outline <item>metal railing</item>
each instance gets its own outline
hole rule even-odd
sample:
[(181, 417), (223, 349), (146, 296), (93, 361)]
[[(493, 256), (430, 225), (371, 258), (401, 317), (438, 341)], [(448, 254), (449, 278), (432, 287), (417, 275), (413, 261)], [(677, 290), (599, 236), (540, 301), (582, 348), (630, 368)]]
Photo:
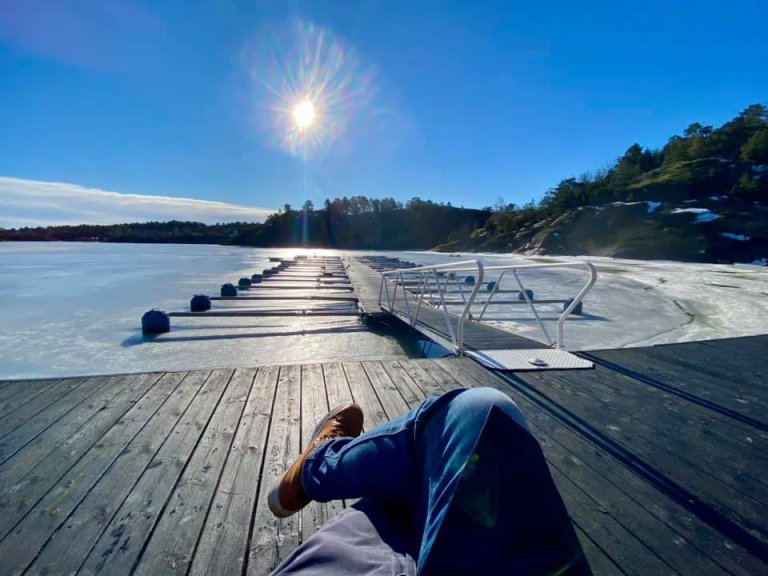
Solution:
[[(579, 261), (537, 264), (523, 264), (487, 267), (477, 260), (449, 264), (400, 269), (383, 272), (378, 303), (382, 308), (399, 317), (414, 328), (419, 319), (419, 314), (425, 304), (436, 310), (442, 310), (449, 342), (439, 342), (451, 348), (453, 353), (460, 355), (464, 352), (464, 326), (470, 319), (481, 323), (489, 305), (528, 305), (547, 342), (556, 349), (564, 349), (564, 324), (567, 318), (580, 304), (597, 280), (597, 270), (591, 263)], [(520, 276), (521, 272), (559, 268), (584, 269), (588, 272), (588, 278), (575, 297), (564, 299), (534, 300), (532, 291), (525, 286)], [(554, 303), (563, 304), (563, 310), (558, 318), (556, 339), (552, 340), (535, 305)], [(495, 277), (486, 297), (478, 302), (478, 294), (485, 282), (486, 272)], [(502, 289), (503, 280), (509, 276), (514, 277), (516, 289)], [(518, 301), (496, 300), (498, 294), (517, 293)], [(448, 313), (448, 306), (461, 306), (461, 311), (456, 314)], [(483, 306), (475, 318), (472, 313), (473, 307)], [(469, 278), (470, 271), (477, 276)], [(456, 329), (452, 319), (456, 319)]]
[[(463, 352), (464, 326), (470, 316), (470, 310), (484, 280), (484, 267), (480, 261), (475, 260), (448, 264), (400, 269), (383, 272), (379, 296), (379, 306), (407, 322), (413, 328), (417, 323), (426, 295), (428, 295), (428, 305), (433, 307), (432, 302), (436, 297), (440, 304), (450, 341), (448, 343), (454, 353), (460, 356)], [(452, 319), (452, 315), (448, 313), (445, 297), (449, 285), (454, 285), (461, 296), (464, 307), (458, 318), (455, 330)], [(459, 272), (473, 272), (477, 275), (468, 296), (460, 282)], [(398, 288), (403, 294), (398, 302)], [(407, 290), (408, 286), (417, 290)], [(465, 283), (468, 289), (470, 284)]]
[[(563, 349), (564, 329), (564, 324), (567, 318), (579, 305), (597, 281), (597, 270), (592, 263), (580, 261), (571, 262), (564, 262), (540, 264), (528, 264), (490, 267), (485, 270), (492, 272), (498, 272), (499, 276), (484, 305), (478, 319), (481, 321), (486, 309), (493, 299), (495, 295), (499, 293), (502, 280), (507, 273), (511, 272), (519, 289), (519, 293), (522, 298), (529, 306), (547, 341), (556, 349)], [(534, 305), (536, 301), (530, 297), (530, 291), (525, 288), (519, 275), (519, 271), (526, 271), (553, 268), (584, 268), (589, 274), (588, 280), (575, 297), (560, 301), (551, 300), (547, 303), (560, 302), (566, 305), (557, 322), (557, 335), (554, 342), (550, 337)]]

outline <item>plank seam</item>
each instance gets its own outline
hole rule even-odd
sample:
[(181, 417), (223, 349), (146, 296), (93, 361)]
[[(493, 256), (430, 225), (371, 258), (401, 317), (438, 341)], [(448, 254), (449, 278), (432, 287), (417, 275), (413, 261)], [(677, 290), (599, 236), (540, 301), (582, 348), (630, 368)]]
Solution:
[(627, 572), (621, 568), (621, 567), (613, 557), (597, 542), (590, 536), (585, 527), (579, 524), (576, 520), (571, 517), (571, 521), (576, 529), (581, 532), (582, 535), (589, 540), (592, 545), (596, 548), (612, 563), (614, 568), (623, 575), (627, 576)]
[[(401, 390), (396, 384), (381, 362), (379, 362), (382, 371), (392, 386), (400, 397), (404, 405), (410, 409), (410, 407)], [(376, 388), (373, 384), (373, 381), (369, 372), (366, 368), (366, 366), (371, 364), (367, 362), (361, 362), (363, 370), (371, 385), (385, 412), (386, 414), (386, 409), (383, 404)], [(390, 419), (394, 416), (387, 415)]]
[[(304, 366), (301, 366), (298, 371), (299, 377), (299, 404), (298, 408), (299, 414), (298, 423), (299, 449), (299, 453), (301, 453), (302, 446), (304, 443), (304, 439), (302, 436), (303, 431), (304, 415)], [(299, 511), (296, 521), (297, 527), (297, 539), (299, 544), (301, 544), (303, 540), (303, 523), (304, 515)]]

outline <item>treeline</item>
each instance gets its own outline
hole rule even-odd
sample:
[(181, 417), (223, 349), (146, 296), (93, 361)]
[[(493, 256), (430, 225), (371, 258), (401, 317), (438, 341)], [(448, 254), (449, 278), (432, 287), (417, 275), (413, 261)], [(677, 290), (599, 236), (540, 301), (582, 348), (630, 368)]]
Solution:
[(245, 230), (250, 229), (254, 224), (246, 222), (210, 225), (196, 222), (170, 221), (164, 222), (135, 223), (111, 225), (83, 225), (22, 228), (11, 230), (0, 230), (0, 240), (33, 241), (83, 241), (145, 243), (226, 244), (230, 244)]
[(565, 179), (547, 192), (539, 203), (531, 202), (521, 207), (498, 200), (494, 212), (482, 232), (486, 237), (512, 233), (522, 227), (579, 207), (600, 205), (612, 202), (630, 202), (644, 200), (670, 202), (678, 202), (711, 196), (727, 195), (735, 200), (768, 202), (768, 107), (754, 103), (730, 121), (717, 128), (696, 123), (690, 125), (682, 135), (672, 136), (664, 147), (653, 150), (634, 144), (608, 168)]
[(240, 244), (258, 246), (300, 245), (363, 249), (378, 249), (431, 248), (441, 243), (469, 237), (474, 230), (483, 226), (492, 213), (488, 210), (457, 208), (450, 205), (414, 198), (403, 204), (391, 198), (369, 199), (363, 195), (325, 201), (323, 208), (316, 209), (311, 201), (307, 201), (298, 211), (286, 204), (280, 213), (270, 215), (264, 224), (242, 233), (236, 241)]
[(264, 247), (275, 246), (299, 246), (367, 249), (382, 248), (431, 248), (441, 243), (469, 237), (472, 231), (483, 226), (491, 214), (490, 211), (459, 208), (414, 198), (403, 205), (391, 198), (371, 199), (362, 196), (325, 201), (323, 209), (315, 209), (311, 201), (307, 201), (299, 211), (286, 204), (282, 210), (269, 216), (264, 223), (236, 223), (209, 225), (197, 222), (172, 221), (110, 225), (91, 225), (59, 226), (0, 230), (0, 240), (31, 241), (84, 241), (150, 243), (229, 244)]

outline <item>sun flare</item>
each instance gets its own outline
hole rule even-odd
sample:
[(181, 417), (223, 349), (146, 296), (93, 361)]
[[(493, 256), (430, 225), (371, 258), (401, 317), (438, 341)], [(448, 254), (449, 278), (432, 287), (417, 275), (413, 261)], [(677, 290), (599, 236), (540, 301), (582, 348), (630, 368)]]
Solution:
[(293, 111), (293, 115), (296, 126), (300, 131), (304, 131), (311, 127), (316, 117), (316, 109), (313, 103), (308, 99), (306, 99), (294, 107)]
[(267, 129), (275, 145), (289, 154), (306, 158), (328, 153), (339, 138), (352, 135), (351, 127), (357, 117), (372, 113), (375, 92), (374, 71), (364, 64), (354, 49), (336, 38), (330, 30), (299, 21), (295, 26), (260, 36), (249, 49), (250, 73), (258, 88), (255, 97), (257, 122)]

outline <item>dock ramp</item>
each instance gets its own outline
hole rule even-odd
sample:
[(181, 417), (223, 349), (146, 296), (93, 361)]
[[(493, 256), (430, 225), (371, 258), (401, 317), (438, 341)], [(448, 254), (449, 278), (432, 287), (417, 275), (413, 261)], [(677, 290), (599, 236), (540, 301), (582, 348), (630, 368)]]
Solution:
[[(571, 313), (581, 313), (582, 301), (596, 281), (596, 269), (589, 262), (574, 262), (486, 267), (478, 260), (431, 266), (402, 265), (402, 261), (370, 259), (349, 259), (348, 274), (364, 312), (370, 315), (384, 314), (394, 316), (456, 355), (468, 355), (490, 369), (526, 371), (593, 368), (592, 362), (568, 352), (564, 347), (564, 322)], [(522, 283), (520, 271), (558, 268), (582, 269), (588, 274), (585, 283), (572, 298), (536, 300), (533, 292)], [(520, 307), (529, 310), (542, 332), (545, 343), (521, 336), (484, 322), (489, 309)], [(557, 323), (556, 334), (552, 339), (536, 307), (541, 304), (563, 306)]]

